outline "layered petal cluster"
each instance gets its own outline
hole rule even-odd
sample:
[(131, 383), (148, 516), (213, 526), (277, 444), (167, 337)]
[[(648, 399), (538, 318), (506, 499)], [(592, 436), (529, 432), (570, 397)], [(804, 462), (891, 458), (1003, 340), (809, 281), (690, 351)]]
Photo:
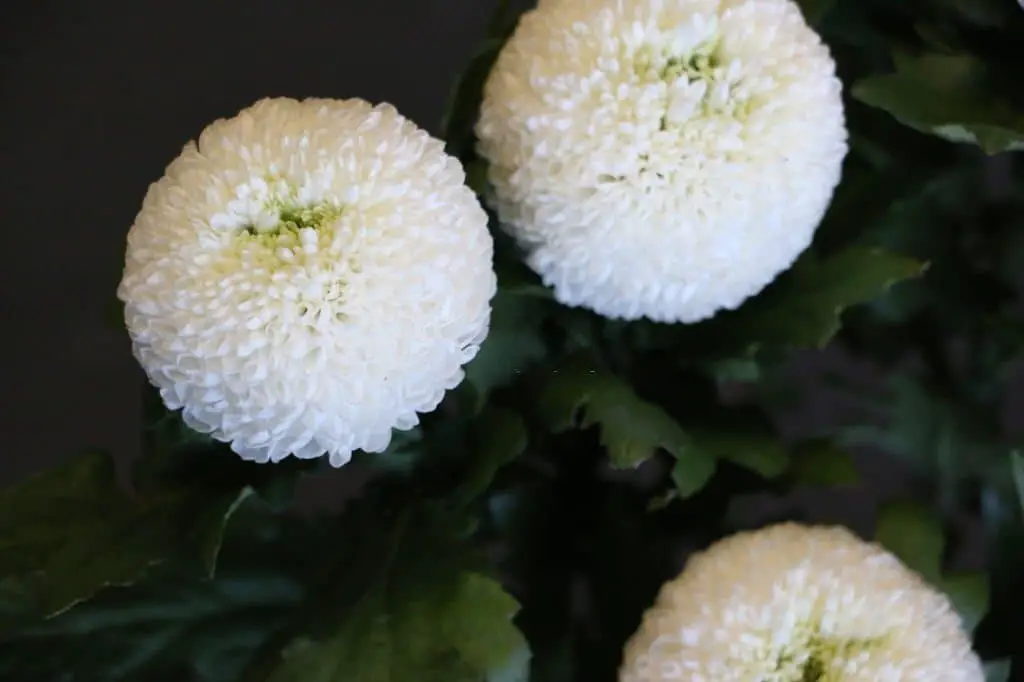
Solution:
[(488, 163), (493, 205), (505, 227), (528, 252), (528, 261), (564, 305), (587, 307), (606, 317), (690, 323), (736, 307), (767, 285), (808, 246), (838, 183), (847, 146), (841, 87), (830, 52), (790, 0), (540, 0), (536, 9), (525, 14), (501, 52), (486, 83), (477, 132), (479, 153)]
[(464, 182), (463, 166), (444, 152), (444, 146), (388, 105), (375, 106), (362, 100), (265, 99), (230, 119), (214, 122), (170, 164), (162, 178), (151, 186), (129, 234), (125, 268), (119, 290), (135, 355), (170, 409), (181, 409), (186, 424), (230, 445), (243, 458), (262, 462), (327, 455), (335, 466), (345, 464), (354, 450), (381, 451), (388, 445), (392, 429), (409, 429), (463, 378), (462, 366), (474, 357), (488, 330), (491, 300), (496, 288), (486, 214)]
[(681, 576), (663, 586), (654, 606), (645, 615), (641, 626), (625, 648), (619, 682), (984, 682), (983, 668), (949, 600), (879, 546), (865, 542), (843, 528), (784, 524), (731, 536), (692, 558)]

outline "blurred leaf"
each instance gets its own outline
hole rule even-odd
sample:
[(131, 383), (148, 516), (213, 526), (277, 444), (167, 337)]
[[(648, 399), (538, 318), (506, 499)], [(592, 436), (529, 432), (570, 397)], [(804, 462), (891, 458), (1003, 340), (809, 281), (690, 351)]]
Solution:
[(708, 365), (708, 370), (715, 379), (723, 384), (732, 383), (754, 383), (762, 379), (762, 368), (755, 359), (742, 357), (744, 358), (729, 358), (714, 360)]
[(908, 197), (919, 195), (937, 170), (930, 167), (926, 170), (912, 169), (902, 165), (882, 171), (863, 162), (857, 156), (849, 155), (844, 163), (842, 181), (837, 188), (827, 211), (814, 237), (814, 245), (820, 252), (829, 254), (855, 244), (884, 245), (891, 249), (890, 245), (872, 241), (873, 232), (878, 224), (904, 203)]
[(499, 470), (524, 452), (528, 443), (528, 437), (525, 425), (519, 414), (500, 408), (488, 407), (477, 419), (474, 425), (474, 449), (473, 462), (469, 472), (458, 489), (456, 496), (461, 501), (469, 501), (484, 493), (490, 485)]
[(895, 502), (884, 506), (879, 510), (874, 539), (895, 555), (906, 565), (934, 585), (940, 584), (942, 569), (942, 560), (945, 543), (944, 533), (941, 524), (927, 508), (917, 504), (906, 502)]
[(384, 585), (371, 591), (332, 638), (317, 641), (305, 639), (295, 641), (283, 652), (280, 666), (264, 679), (270, 682), (377, 682), (381, 680), (428, 679), (475, 682), (493, 673), (501, 673), (526, 645), (510, 621), (517, 608), (516, 602), (503, 591), (497, 581), (467, 571), (459, 575), (455, 587), (436, 594), (428, 592), (406, 606), (392, 606), (387, 595), (389, 588)]
[(1011, 464), (1014, 483), (1018, 500), (1021, 507), (1021, 520), (1024, 521), (1024, 458), (1019, 451), (1014, 451), (1011, 455)]
[[(994, 28), (999, 28), (1011, 18), (1014, 13), (1019, 13), (1018, 8), (1013, 6), (1013, 0), (940, 0), (939, 4), (955, 12), (964, 19), (976, 25)], [(1020, 0), (1016, 4), (1021, 5)]]
[(342, 543), (344, 558), (321, 589), (316, 589), (283, 647), (254, 659), (244, 678), (247, 682), (377, 682), (381, 680), (434, 679), (455, 682), (477, 682), (492, 675), (504, 674), (527, 645), (511, 620), (519, 608), (515, 600), (504, 592), (499, 583), (478, 571), (482, 561), (464, 539), (467, 518), (424, 503), (407, 504), (396, 512), (392, 506), (366, 503), (363, 514), (353, 519), (355, 535)]
[(388, 447), (384, 452), (371, 454), (368, 458), (375, 469), (382, 471), (405, 474), (409, 474), (414, 471), (424, 453), (423, 441), (424, 435), (421, 426), (408, 431), (393, 431), (391, 441)]
[(691, 497), (704, 488), (714, 475), (718, 464), (714, 457), (707, 456), (706, 451), (699, 454), (678, 458), (671, 471), (671, 476), (675, 488), (661, 499), (653, 500), (650, 507), (652, 510), (662, 508), (675, 499), (685, 499)]
[(486, 193), (488, 184), (488, 166), (486, 162), (481, 159), (475, 159), (465, 166), (466, 179), (466, 185), (476, 193), (479, 197), (484, 197)]
[(225, 523), (238, 505), (253, 491), (242, 486), (218, 490), (184, 488), (133, 501), (119, 489), (114, 462), (106, 454), (90, 454), (38, 475), (0, 494), (0, 590), (0, 630), (32, 618), (54, 616), (108, 586), (132, 584), (150, 568), (174, 558), (195, 564), (209, 577), (214, 571)]
[(938, 585), (950, 599), (962, 619), (964, 629), (968, 632), (973, 632), (986, 614), (989, 608), (989, 585), (988, 576), (983, 573), (969, 573), (945, 577)]
[[(305, 459), (289, 458), (271, 466), (242, 459), (230, 449), (229, 444), (219, 442), (186, 426), (180, 412), (166, 409), (156, 389), (146, 383), (143, 395), (143, 423), (142, 456), (134, 461), (131, 473), (133, 486), (141, 495), (158, 495), (186, 488), (203, 488), (212, 491), (249, 486), (265, 500), (282, 509), (290, 504), (294, 487), (299, 477), (324, 463), (324, 459)], [(392, 435), (396, 442), (409, 444), (409, 440), (417, 438), (416, 434), (399, 433)]]
[(723, 313), (706, 323), (692, 327), (699, 336), (701, 345), (719, 355), (750, 354), (763, 347), (824, 347), (841, 328), (841, 313), (848, 307), (869, 301), (884, 293), (895, 283), (921, 275), (926, 266), (909, 258), (874, 249), (850, 248), (821, 260), (809, 252), (767, 289), (734, 312)]
[(110, 588), (60, 615), (0, 640), (0, 679), (40, 682), (151, 682), (221, 682), (235, 680), (251, 655), (272, 632), (283, 625), (303, 594), (302, 585), (329, 537), (320, 527), (299, 519), (285, 519), (269, 514), (269, 508), (252, 498), (237, 512), (227, 532), (216, 576), (211, 580), (198, 576), (164, 575), (160, 581), (147, 580), (128, 587)]
[(457, 79), (446, 104), (441, 123), (444, 138), (447, 142), (448, 153), (465, 161), (473, 152), (472, 146), (474, 137), (473, 129), (486, 80), (504, 42), (504, 38), (493, 38), (486, 40)]
[(853, 85), (853, 95), (864, 103), (884, 110), (908, 126), (959, 143), (974, 143), (990, 154), (1024, 149), (1024, 115), (1014, 111), (1009, 104), (986, 91), (984, 83), (984, 65), (972, 57), (965, 55), (949, 55), (936, 53), (913, 57), (896, 54), (896, 73), (869, 77)]
[(522, 609), (515, 622), (529, 640), (532, 650), (530, 682), (555, 682), (574, 678), (579, 662), (574, 654), (574, 634), (572, 626), (572, 590), (578, 531), (574, 522), (576, 517), (570, 510), (578, 501), (573, 489), (584, 484), (583, 477), (565, 476), (555, 482), (534, 480), (490, 497), (489, 504), (492, 519), (505, 547), (500, 558), (500, 569), (505, 581), (522, 599)]
[(602, 444), (606, 447), (612, 465), (618, 468), (634, 468), (654, 455), (658, 449), (664, 449), (679, 459), (694, 456), (708, 458), (706, 454), (692, 448), (690, 438), (674, 419), (658, 406), (642, 399), (624, 382), (604, 369), (581, 356), (573, 359), (547, 379), (536, 401), (537, 412), (553, 432), (560, 432), (574, 428), (579, 417), (579, 429), (600, 426)]
[(1007, 682), (1010, 680), (1011, 668), (1011, 659), (1003, 659), (1001, 660), (984, 662), (985, 682)]
[(726, 460), (768, 479), (776, 478), (784, 473), (790, 466), (790, 456), (784, 444), (773, 434), (750, 428), (748, 424), (736, 423), (732, 428), (704, 429), (690, 429), (692, 444), (690, 450), (700, 452), (705, 456), (710, 455), (712, 459)]
[(837, 0), (797, 0), (797, 4), (799, 5), (808, 24), (814, 26), (818, 24), (825, 15), (832, 7)]
[(795, 449), (792, 461), (791, 473), (795, 481), (801, 484), (818, 487), (838, 487), (858, 484), (861, 480), (857, 467), (849, 453), (836, 447), (830, 440), (814, 440), (802, 444)]
[(474, 389), (479, 410), (492, 390), (509, 383), (528, 369), (537, 361), (545, 357), (547, 349), (539, 330), (542, 314), (538, 301), (532, 297), (516, 295), (500, 289), (493, 302), (490, 331), (478, 354), (465, 368), (466, 380)]
[(967, 475), (991, 479), (995, 462), (1004, 463), (1006, 450), (999, 440), (997, 416), (970, 404), (951, 401), (910, 376), (899, 375), (890, 380), (889, 395), (869, 397), (866, 406), (881, 417), (882, 425), (876, 426), (864, 422), (842, 431), (840, 439), (845, 445), (875, 447), (901, 458), (915, 468), (915, 472), (935, 487), (942, 504), (955, 503), (960, 483)]
[(473, 131), (486, 80), (503, 44), (512, 31), (518, 18), (510, 0), (498, 0), (488, 22), (484, 41), (464, 71), (459, 75), (445, 104), (441, 128), (450, 153), (464, 161), (473, 156), (472, 142), (475, 137)]
[(301, 593), (297, 584), (276, 575), (258, 575), (206, 582), (164, 583), (117, 591), (66, 613), (54, 626), (36, 629), (0, 646), (0, 674), (6, 679), (39, 682), (60, 682), (71, 669), (78, 679), (108, 682), (148, 682), (176, 675), (178, 680), (213, 682), (236, 679), (250, 654), (274, 629), (282, 624)]
[(990, 608), (975, 634), (978, 649), (986, 659), (1013, 658), (1024, 656), (1024, 641), (1019, 634), (1024, 631), (1024, 583), (1021, 579), (1021, 568), (1024, 564), (1024, 525), (1015, 518), (1017, 514), (1016, 503), (990, 489), (982, 491), (982, 510), (987, 532), (987, 560), (990, 588)]

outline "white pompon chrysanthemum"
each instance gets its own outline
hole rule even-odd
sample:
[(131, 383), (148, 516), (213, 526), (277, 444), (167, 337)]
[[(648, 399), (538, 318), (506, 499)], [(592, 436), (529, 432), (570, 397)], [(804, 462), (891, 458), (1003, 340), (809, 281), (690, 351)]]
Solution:
[(486, 214), (464, 182), (462, 165), (444, 152), (444, 146), (386, 104), (374, 106), (362, 100), (266, 99), (230, 118), (213, 123), (170, 164), (163, 178), (151, 186), (128, 237), (126, 264), (119, 290), (136, 357), (170, 409), (181, 408), (185, 423), (230, 445), (243, 458), (261, 462), (328, 455), (333, 466), (345, 464), (354, 450), (381, 451), (389, 444), (392, 429), (410, 429), (463, 379), (462, 366), (474, 356), (488, 331), (491, 299), (496, 287)]
[(489, 164), (491, 200), (504, 226), (528, 252), (528, 262), (566, 305), (587, 307), (606, 317), (690, 323), (738, 306), (784, 271), (809, 244), (837, 186), (847, 146), (841, 88), (830, 53), (792, 0), (539, 0), (538, 8), (525, 14), (501, 52), (486, 83), (477, 131), (479, 153)]
[(735, 534), (692, 558), (682, 575), (665, 585), (624, 652), (619, 682), (957, 682), (984, 682), (983, 668), (949, 600), (879, 546), (865, 542), (843, 528), (781, 524), (755, 532)]

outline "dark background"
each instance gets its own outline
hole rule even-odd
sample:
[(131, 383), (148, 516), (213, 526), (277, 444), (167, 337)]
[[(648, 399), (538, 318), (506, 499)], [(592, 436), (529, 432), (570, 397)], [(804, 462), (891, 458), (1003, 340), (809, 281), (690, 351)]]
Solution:
[(148, 187), (188, 141), (215, 119), (230, 116), (264, 96), (361, 98), (391, 102), (405, 115), (435, 134), (452, 81), (478, 47), (495, 0), (6, 0), (0, 3), (0, 192), (3, 240), (0, 274), (1, 432), (0, 483), (7, 483), (91, 445), (111, 450), (121, 461), (137, 452), (141, 371), (134, 365), (125, 331), (116, 327), (111, 310), (121, 272), (125, 238)]
[[(230, 116), (264, 96), (363, 98), (388, 102), (435, 134), (452, 81), (477, 49), (495, 0), (8, 0), (0, 5), (0, 200), (3, 224), (3, 256), (0, 268), (1, 435), (0, 484), (8, 484), (90, 446), (110, 450), (122, 463), (138, 453), (141, 373), (131, 357), (127, 335), (114, 316), (115, 290), (120, 279), (125, 237), (146, 191), (185, 144), (216, 118)], [(866, 485), (848, 494), (833, 492), (809, 503), (816, 516), (869, 525), (872, 503), (906, 484), (891, 461), (865, 456)], [(349, 469), (306, 486), (305, 502), (330, 504), (359, 483), (358, 471)], [(828, 420), (829, 401), (815, 399), (790, 427), (800, 430)]]

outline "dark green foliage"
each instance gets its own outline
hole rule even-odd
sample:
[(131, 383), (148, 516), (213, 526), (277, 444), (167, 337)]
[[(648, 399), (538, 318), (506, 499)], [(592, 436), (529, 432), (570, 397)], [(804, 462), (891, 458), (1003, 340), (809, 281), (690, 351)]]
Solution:
[[(358, 500), (337, 513), (302, 522), (290, 515), (293, 486), (318, 463), (250, 464), (185, 426), (148, 390), (143, 456), (132, 469), (132, 495), (121, 490), (110, 459), (93, 453), (0, 493), (0, 678), (44, 682), (403, 682), (423, 679), (450, 682), (612, 682), (622, 648), (663, 583), (677, 574), (689, 553), (745, 526), (808, 516), (791, 503), (795, 493), (871, 492), (885, 482), (860, 466), (862, 454), (907, 474), (906, 499), (881, 501), (873, 537), (952, 599), (994, 682), (1024, 678), (1024, 422), (1012, 407), (1024, 344), (1024, 159), (1024, 93), (1018, 82), (1024, 55), (1024, 10), (1013, 0), (801, 0), (800, 5), (832, 50), (844, 81), (851, 146), (839, 189), (811, 247), (785, 274), (739, 308), (695, 325), (626, 324), (559, 306), (494, 219), (496, 294), (489, 338), (467, 369), (465, 382), (381, 455), (358, 455), (355, 464), (374, 474)], [(443, 124), (449, 150), (465, 164), (469, 186), (486, 196), (487, 166), (475, 156), (473, 126), (485, 78), (517, 18), (504, 1), (479, 52), (456, 84)], [(828, 395), (842, 406), (810, 428), (796, 418)], [(757, 500), (786, 503), (749, 521), (739, 510)], [(981, 544), (985, 555), (964, 563), (963, 546)], [(826, 358), (840, 358), (840, 370), (818, 368)]]

